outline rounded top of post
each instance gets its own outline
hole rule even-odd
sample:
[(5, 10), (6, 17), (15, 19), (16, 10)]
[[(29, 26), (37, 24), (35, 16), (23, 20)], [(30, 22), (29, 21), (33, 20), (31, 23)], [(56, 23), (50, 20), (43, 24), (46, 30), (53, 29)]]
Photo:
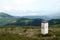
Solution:
[(40, 23), (48, 23), (48, 21), (43, 21)]

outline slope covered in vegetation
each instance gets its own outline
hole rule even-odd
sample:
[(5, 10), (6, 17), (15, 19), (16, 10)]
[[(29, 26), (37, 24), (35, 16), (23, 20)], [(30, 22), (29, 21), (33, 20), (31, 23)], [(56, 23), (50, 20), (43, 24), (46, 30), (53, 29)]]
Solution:
[(38, 27), (32, 26), (28, 27), (30, 26), (21, 26), (23, 27), (17, 26), (0, 26), (0, 40), (60, 40), (60, 27), (55, 26), (55, 28), (53, 24), (53, 26), (49, 27), (49, 35), (51, 32), (52, 35), (56, 35), (54, 36), (42, 36), (40, 32), (40, 25), (39, 27), (37, 26)]

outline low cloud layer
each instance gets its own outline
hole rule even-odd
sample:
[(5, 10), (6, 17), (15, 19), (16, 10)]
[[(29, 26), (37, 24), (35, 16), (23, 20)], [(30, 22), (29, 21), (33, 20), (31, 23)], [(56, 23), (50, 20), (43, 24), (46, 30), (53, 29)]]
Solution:
[[(60, 0), (0, 0), (0, 12), (7, 12), (8, 14), (15, 15), (15, 16), (19, 16), (20, 15), (20, 16), (26, 16), (26, 15), (48, 15), (48, 14), (57, 13), (57, 12), (60, 13), (59, 9), (60, 10)], [(20, 15), (21, 14), (21, 15)]]

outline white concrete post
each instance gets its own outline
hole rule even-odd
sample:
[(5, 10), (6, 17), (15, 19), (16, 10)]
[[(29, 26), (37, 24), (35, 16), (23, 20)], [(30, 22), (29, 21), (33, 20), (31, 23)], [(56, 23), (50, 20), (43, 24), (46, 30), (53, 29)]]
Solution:
[(46, 35), (44, 34), (48, 34), (48, 22), (47, 21), (43, 21), (42, 23), (41, 21), (41, 34)]

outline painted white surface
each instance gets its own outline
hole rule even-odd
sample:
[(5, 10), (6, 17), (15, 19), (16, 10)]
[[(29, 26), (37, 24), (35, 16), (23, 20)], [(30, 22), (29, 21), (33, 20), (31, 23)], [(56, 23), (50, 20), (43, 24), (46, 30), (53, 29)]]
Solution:
[(48, 34), (48, 22), (46, 23), (41, 23), (41, 34), (44, 34), (42, 35)]

